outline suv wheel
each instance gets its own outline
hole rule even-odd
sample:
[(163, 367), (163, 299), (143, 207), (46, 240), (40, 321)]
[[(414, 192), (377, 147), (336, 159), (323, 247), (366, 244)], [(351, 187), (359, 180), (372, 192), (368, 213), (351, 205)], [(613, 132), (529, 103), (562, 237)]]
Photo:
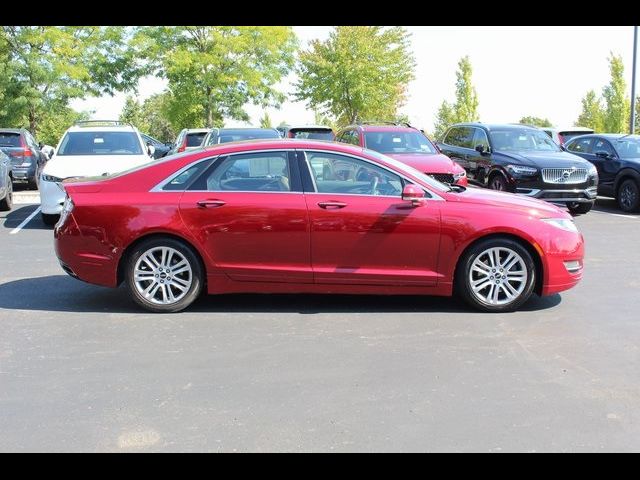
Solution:
[(60, 217), (60, 215), (50, 214), (46, 214), (42, 213), (41, 216), (43, 223), (48, 226), (55, 226), (58, 221)]
[(620, 186), (617, 193), (617, 201), (620, 209), (626, 212), (637, 212), (640, 206), (640, 189), (637, 182), (632, 179), (626, 179)]
[(470, 248), (460, 259), (456, 273), (456, 290), (468, 304), (477, 309), (489, 312), (505, 312), (515, 310), (529, 299), (533, 291), (536, 278), (536, 270), (534, 262), (530, 254), (522, 245), (510, 239), (497, 237), (482, 241)]
[(134, 301), (147, 310), (158, 313), (168, 313), (181, 311), (193, 303), (200, 293), (203, 285), (203, 271), (199, 260), (195, 253), (190, 248), (180, 241), (169, 238), (153, 238), (139, 244), (130, 254), (126, 265), (125, 280), (127, 288)]
[(508, 189), (506, 180), (504, 176), (500, 173), (496, 173), (491, 176), (489, 180), (489, 188), (493, 190), (500, 191), (507, 191)]
[(13, 202), (13, 189), (12, 180), (9, 175), (6, 179), (7, 184), (5, 198), (0, 201), (0, 211), (10, 211), (13, 205), (12, 200)]
[(567, 203), (567, 207), (571, 214), (585, 214), (589, 212), (593, 207), (595, 202), (582, 203), (576, 202)]

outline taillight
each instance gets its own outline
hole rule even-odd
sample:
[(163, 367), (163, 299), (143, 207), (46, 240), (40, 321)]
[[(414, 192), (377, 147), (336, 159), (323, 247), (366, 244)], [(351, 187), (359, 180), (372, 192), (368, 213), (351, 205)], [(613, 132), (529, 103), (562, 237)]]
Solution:
[(564, 145), (565, 144), (565, 140), (563, 135), (559, 134), (558, 133), (559, 143), (560, 145)]
[(22, 137), (20, 137), (20, 139), (21, 145), (23, 149), (22, 156), (25, 157), (31, 157), (33, 154), (26, 143)]
[(186, 150), (187, 142), (187, 137), (185, 134), (185, 137), (181, 146), (179, 147), (178, 152), (184, 152)]
[(295, 133), (290, 131), (288, 133), (288, 138), (295, 138)]

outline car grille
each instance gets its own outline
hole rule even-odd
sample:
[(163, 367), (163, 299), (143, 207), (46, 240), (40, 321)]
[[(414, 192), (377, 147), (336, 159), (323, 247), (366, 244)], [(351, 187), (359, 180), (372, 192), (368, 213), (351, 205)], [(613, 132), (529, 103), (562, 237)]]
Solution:
[(452, 184), (454, 180), (453, 175), (453, 174), (431, 173), (425, 173), (428, 175), (442, 183)]
[(588, 177), (587, 169), (581, 168), (574, 169), (572, 168), (549, 168), (545, 169), (542, 169), (543, 182), (555, 184), (577, 184), (586, 182)]

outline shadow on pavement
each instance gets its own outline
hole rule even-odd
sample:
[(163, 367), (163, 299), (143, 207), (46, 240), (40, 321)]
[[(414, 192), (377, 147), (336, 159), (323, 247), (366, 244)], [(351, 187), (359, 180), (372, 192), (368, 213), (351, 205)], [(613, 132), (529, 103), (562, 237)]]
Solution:
[[(5, 220), (3, 224), (4, 228), (13, 229), (17, 227), (40, 206), (38, 205), (27, 205), (17, 208), (14, 204), (14, 209), (4, 216)], [(24, 230), (52, 230), (52, 228), (47, 226), (43, 223), (39, 214), (38, 214), (23, 227)]]
[(592, 210), (605, 213), (610, 213), (622, 215), (632, 215), (638, 216), (638, 214), (633, 212), (625, 212), (620, 209), (618, 205), (616, 200), (611, 198), (598, 197), (594, 206)]
[[(185, 311), (190, 313), (235, 312), (270, 313), (274, 312), (312, 314), (324, 313), (429, 312), (436, 313), (440, 312), (477, 313), (455, 298), (420, 296), (332, 295), (286, 294), (235, 294), (233, 295), (204, 295)], [(51, 276), (17, 280), (0, 285), (0, 308), (43, 311), (73, 312), (146, 313), (130, 300), (124, 288), (112, 289), (90, 285), (64, 275)], [(560, 294), (547, 297), (533, 297), (519, 311), (538, 311), (554, 307), (561, 302)]]

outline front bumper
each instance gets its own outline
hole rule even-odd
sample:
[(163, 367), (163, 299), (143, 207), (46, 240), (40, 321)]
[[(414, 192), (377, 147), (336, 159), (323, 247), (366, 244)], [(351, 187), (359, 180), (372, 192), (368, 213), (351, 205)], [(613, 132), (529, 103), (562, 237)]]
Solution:
[(43, 214), (50, 215), (58, 215), (62, 212), (62, 208), (65, 200), (66, 195), (64, 189), (59, 183), (42, 180), (40, 183), (40, 188), (41, 210)]
[(553, 203), (565, 203), (569, 202), (582, 203), (589, 203), (595, 201), (597, 194), (597, 186), (592, 186), (587, 188), (569, 189), (543, 189), (520, 187), (516, 187), (516, 193), (547, 201)]
[(584, 247), (584, 239), (581, 233), (559, 231), (557, 232), (552, 232), (543, 256), (544, 280), (542, 288), (542, 295), (551, 295), (572, 288), (581, 280), (583, 275)]

